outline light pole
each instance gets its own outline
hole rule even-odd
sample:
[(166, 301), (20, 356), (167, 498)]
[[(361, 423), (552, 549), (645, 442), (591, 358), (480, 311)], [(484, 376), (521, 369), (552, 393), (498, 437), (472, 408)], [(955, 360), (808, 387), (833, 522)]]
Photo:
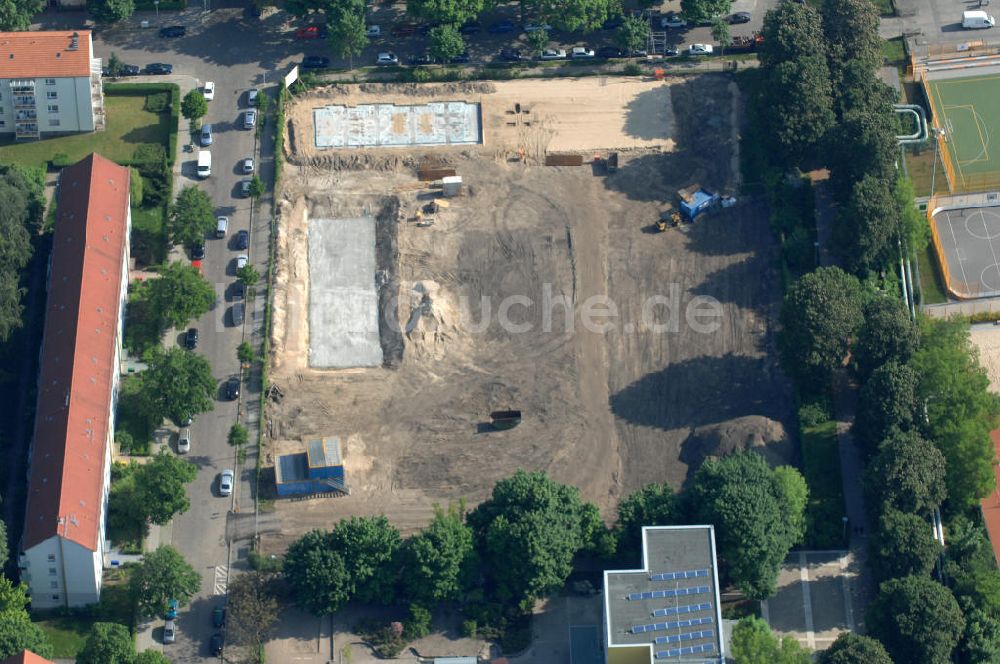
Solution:
[(153, 2), (156, 13), (156, 20), (158, 24), (158, 10), (159, 0), (154, 0)]
[(847, 516), (843, 516), (842, 518), (843, 528), (843, 538), (845, 541), (847, 540), (846, 533), (848, 522), (849, 520)]

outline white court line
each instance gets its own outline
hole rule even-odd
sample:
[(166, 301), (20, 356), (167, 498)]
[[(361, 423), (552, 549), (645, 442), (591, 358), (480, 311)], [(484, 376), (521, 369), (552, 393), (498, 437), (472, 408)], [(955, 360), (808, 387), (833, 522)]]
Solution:
[(812, 611), (812, 605), (807, 556), (804, 551), (799, 551), (800, 576), (803, 592), (803, 602), (804, 618), (806, 630), (807, 644), (810, 649), (815, 651), (816, 643)]
[(844, 551), (840, 558), (841, 577), (843, 586), (846, 621), (848, 631), (855, 631), (852, 600), (851, 596), (850, 579), (847, 572), (849, 551)]
[[(994, 265), (998, 264), (997, 254), (988, 232), (986, 231), (987, 241), (991, 251), (991, 254), (994, 260)], [(984, 268), (980, 276), (980, 282), (985, 291), (992, 291), (991, 286), (984, 281), (983, 277), (987, 268), (988, 270), (990, 266)], [(980, 214), (984, 224), (984, 232), (986, 228), (986, 218), (984, 213), (980, 209)]]

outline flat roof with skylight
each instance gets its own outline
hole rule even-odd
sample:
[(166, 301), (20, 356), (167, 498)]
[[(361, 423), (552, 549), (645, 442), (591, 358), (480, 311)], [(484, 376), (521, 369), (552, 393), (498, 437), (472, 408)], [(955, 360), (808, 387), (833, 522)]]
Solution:
[(644, 663), (685, 664), (719, 663), (724, 659), (713, 526), (652, 526), (643, 528), (643, 548), (642, 569), (606, 571), (604, 575), (605, 625), (607, 664), (640, 664)]

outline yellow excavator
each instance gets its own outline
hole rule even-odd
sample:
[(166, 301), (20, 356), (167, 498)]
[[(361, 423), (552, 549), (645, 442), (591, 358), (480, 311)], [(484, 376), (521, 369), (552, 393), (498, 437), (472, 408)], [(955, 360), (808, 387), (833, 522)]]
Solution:
[(656, 223), (657, 230), (660, 232), (665, 232), (668, 227), (674, 228), (680, 224), (681, 218), (680, 213), (675, 209), (672, 208), (665, 211), (661, 212), (660, 216)]

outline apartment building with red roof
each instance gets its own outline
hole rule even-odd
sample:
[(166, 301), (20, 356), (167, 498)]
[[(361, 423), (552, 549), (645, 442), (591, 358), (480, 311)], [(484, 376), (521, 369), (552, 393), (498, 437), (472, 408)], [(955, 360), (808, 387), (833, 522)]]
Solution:
[(22, 652), (11, 656), (1, 662), (0, 664), (54, 664), (53, 662), (35, 654), (30, 651), (26, 650)]
[(51, 135), (101, 130), (105, 127), (101, 59), (93, 57), (92, 32), (85, 30), (54, 31), (0, 32), (0, 134), (14, 134), (17, 140), (29, 140)]
[(94, 153), (61, 171), (57, 190), (58, 204), (49, 269), (45, 325), (41, 349), (35, 429), (29, 459), (28, 493), (19, 562), (22, 578), (30, 587), (33, 609), (86, 605), (99, 601), (105, 557), (105, 533), (115, 412), (119, 384), (124, 312), (128, 282), (130, 218), (129, 195), (129, 170)]

